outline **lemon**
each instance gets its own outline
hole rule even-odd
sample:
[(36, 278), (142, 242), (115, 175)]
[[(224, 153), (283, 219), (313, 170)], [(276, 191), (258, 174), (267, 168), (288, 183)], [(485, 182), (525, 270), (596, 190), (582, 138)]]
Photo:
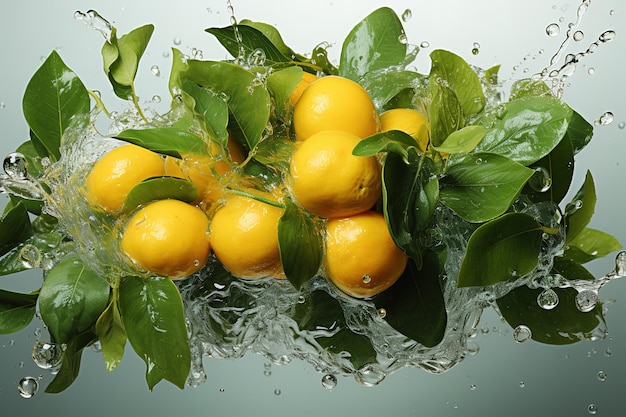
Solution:
[(425, 152), (429, 142), (430, 133), (429, 124), (423, 113), (415, 109), (403, 108), (396, 108), (385, 111), (380, 115), (381, 131), (398, 130), (403, 132), (413, 137), (417, 142), (421, 151)]
[(314, 81), (318, 79), (318, 77), (310, 72), (303, 71), (302, 78), (290, 95), (289, 99), (291, 104), (294, 105), (298, 102), (303, 92), (308, 85)]

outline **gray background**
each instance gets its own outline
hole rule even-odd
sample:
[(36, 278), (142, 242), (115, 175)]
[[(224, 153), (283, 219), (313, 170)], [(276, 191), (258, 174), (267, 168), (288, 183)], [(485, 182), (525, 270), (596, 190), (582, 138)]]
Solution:
[[(0, 336), (0, 414), (35, 413), (52, 417), (68, 415), (88, 416), (165, 415), (211, 416), (270, 415), (372, 415), (467, 416), (588, 415), (587, 406), (593, 402), (598, 408), (597, 416), (624, 416), (623, 390), (626, 383), (626, 283), (622, 279), (607, 286), (599, 294), (609, 308), (605, 315), (610, 333), (608, 339), (565, 347), (544, 346), (534, 342), (515, 344), (510, 331), (490, 310), (484, 314), (480, 327), (490, 331), (474, 339), (481, 350), (444, 375), (435, 376), (416, 369), (405, 369), (389, 376), (379, 387), (363, 388), (350, 378), (340, 378), (336, 389), (325, 392), (320, 383), (321, 376), (305, 364), (296, 362), (280, 367), (272, 364), (270, 377), (265, 375), (265, 359), (251, 354), (239, 361), (205, 360), (208, 381), (198, 388), (181, 391), (163, 382), (150, 393), (144, 381), (144, 365), (129, 347), (120, 367), (108, 375), (99, 354), (87, 349), (78, 381), (66, 392), (55, 396), (40, 392), (29, 401), (18, 396), (16, 384), (24, 375), (43, 376), (44, 387), (52, 378), (33, 364), (30, 355), (38, 322), (17, 335)], [(21, 98), (28, 80), (53, 48), (90, 88), (103, 91), (106, 103), (114, 103), (101, 68), (100, 49), (104, 38), (73, 19), (74, 10), (95, 9), (124, 33), (144, 23), (155, 23), (156, 30), (139, 72), (137, 88), (144, 101), (156, 94), (166, 97), (169, 58), (163, 57), (177, 38), (182, 41), (178, 47), (189, 54), (194, 47), (202, 50), (206, 59), (225, 59), (227, 54), (203, 29), (229, 24), (225, 1), (61, 1), (25, 0), (4, 5), (0, 18), (2, 61), (0, 68), (0, 154), (4, 155), (28, 138), (21, 111)], [(467, 58), (472, 64), (486, 68), (500, 62), (502, 77), (511, 80), (542, 70), (563, 39), (567, 23), (575, 20), (578, 2), (534, 0), (523, 1), (479, 0), (385, 1), (399, 14), (410, 8), (413, 17), (405, 23), (410, 44), (431, 43), (416, 60), (420, 72), (428, 71), (428, 52), (436, 48), (447, 48)], [(586, 39), (571, 44), (567, 52), (581, 52), (605, 30), (615, 29), (618, 37), (582, 61), (565, 94), (565, 100), (590, 121), (597, 120), (604, 111), (613, 111), (616, 120), (608, 126), (598, 126), (592, 144), (578, 156), (573, 188), (578, 188), (588, 168), (595, 177), (599, 202), (591, 226), (611, 233), (626, 243), (623, 215), (626, 145), (626, 131), (618, 125), (626, 119), (624, 68), (626, 30), (626, 9), (620, 0), (593, 1), (580, 26)], [(234, 0), (235, 16), (275, 24), (294, 50), (308, 53), (319, 41), (331, 42), (330, 56), (337, 60), (343, 39), (356, 22), (384, 3), (375, 0), (306, 2), (298, 0), (265, 2)], [(36, 273), (2, 277), (2, 287), (26, 291), (36, 288), (41, 277)], [(613, 269), (612, 257), (589, 265), (598, 277)], [(562, 19), (560, 35), (547, 37), (545, 27)], [(161, 67), (160, 78), (149, 72), (152, 64)], [(473, 42), (480, 43), (480, 53), (472, 57)], [(596, 377), (600, 370), (609, 376), (603, 382)]]

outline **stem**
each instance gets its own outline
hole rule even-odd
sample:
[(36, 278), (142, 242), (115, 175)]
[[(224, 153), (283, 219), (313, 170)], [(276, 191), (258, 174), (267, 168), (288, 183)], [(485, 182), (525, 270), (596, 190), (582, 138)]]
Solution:
[(105, 105), (100, 96), (93, 91), (91, 90), (87, 90), (89, 95), (93, 98), (96, 103), (96, 108), (98, 108), (102, 110), (106, 116), (110, 119), (112, 118), (111, 113), (107, 110)]
[(232, 194), (247, 197), (272, 206), (284, 209), (285, 205), (276, 201), (245, 191), (228, 187), (227, 186), (227, 190)]
[(149, 123), (149, 121), (144, 114), (140, 106), (138, 101), (138, 97), (136, 94), (135, 90), (134, 85), (131, 86), (132, 94), (132, 99), (133, 103), (141, 118), (147, 123)]

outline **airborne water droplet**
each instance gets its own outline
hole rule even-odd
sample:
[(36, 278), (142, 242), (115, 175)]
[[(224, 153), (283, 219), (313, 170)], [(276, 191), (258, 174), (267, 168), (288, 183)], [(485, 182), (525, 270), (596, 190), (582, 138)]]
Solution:
[(157, 65), (153, 65), (151, 68), (151, 70), (152, 74), (158, 77), (160, 76), (160, 69)]
[(619, 123), (618, 126), (619, 129), (623, 129), (626, 128), (626, 122), (623, 121)]
[(406, 34), (405, 33), (401, 33), (398, 37), (398, 41), (402, 44), (407, 44), (408, 42), (408, 38)]
[(386, 309), (384, 308), (380, 308), (379, 307), (378, 312), (379, 317), (384, 318), (386, 317), (387, 313)]
[(591, 415), (595, 415), (597, 413), (598, 409), (596, 405), (592, 403), (588, 405), (588, 413)]
[(614, 120), (614, 114), (611, 112), (604, 112), (596, 122), (596, 124), (601, 125), (607, 125), (611, 124)]
[(590, 290), (582, 290), (577, 294), (576, 299), (576, 306), (578, 310), (585, 313), (592, 311), (596, 307), (598, 300), (598, 296), (597, 292)]
[(531, 339), (532, 335), (530, 328), (524, 325), (518, 325), (514, 330), (513, 334), (514, 340), (518, 343), (523, 343)]
[(34, 396), (37, 392), (39, 386), (38, 382), (38, 378), (28, 376), (21, 379), (18, 384), (18, 390), (20, 395), (24, 398), (30, 398)]
[(405, 9), (401, 16), (403, 22), (407, 22), (408, 21), (412, 18), (412, 11), (409, 9)]
[(362, 367), (354, 374), (357, 381), (361, 384), (368, 387), (372, 387), (377, 385), (385, 379), (386, 375), (380, 367), (376, 364), (367, 364)]
[(24, 267), (29, 268), (37, 268), (40, 266), (42, 257), (41, 253), (37, 247), (31, 244), (25, 244), (20, 251), (20, 256), (22, 260)]
[(174, 38), (173, 43), (178, 46), (182, 44), (182, 40), (179, 38)]
[(616, 36), (616, 32), (612, 30), (608, 30), (604, 32), (598, 37), (599, 41), (603, 43), (607, 43), (615, 39)]
[(56, 344), (43, 340), (38, 340), (33, 347), (32, 354), (33, 360), (37, 366), (43, 369), (50, 369), (59, 365), (61, 360), (62, 350)]
[(3, 168), (6, 174), (13, 179), (18, 180), (23, 180), (28, 178), (27, 168), (28, 166), (27, 161), (24, 155), (18, 152), (13, 152), (6, 156), (3, 162)]
[(278, 395), (282, 395), (280, 394), (282, 393), (280, 389), (275, 389), (274, 392), (274, 394), (278, 396)]
[(556, 23), (552, 23), (546, 27), (546, 31), (547, 35), (553, 37), (558, 35), (560, 31), (560, 28), (558, 24)]
[(615, 262), (615, 268), (614, 273), (617, 277), (621, 277), (626, 276), (626, 251), (622, 251), (617, 254)]
[(431, 44), (427, 41), (423, 41), (420, 43), (420, 47), (423, 48), (428, 48), (430, 45)]
[(607, 372), (601, 371), (598, 372), (597, 375), (598, 380), (602, 382), (606, 381), (607, 377), (608, 377), (606, 373)]
[(582, 41), (584, 38), (584, 34), (581, 30), (577, 31), (573, 34), (573, 39), (578, 42), (578, 41)]
[(551, 187), (552, 183), (552, 179), (548, 170), (543, 167), (537, 167), (534, 173), (531, 177), (528, 182), (529, 186), (534, 190), (538, 192), (547, 192)]
[(545, 310), (552, 310), (557, 306), (559, 302), (559, 298), (557, 293), (553, 289), (549, 288), (543, 291), (539, 294), (537, 298), (537, 302), (540, 307)]
[(327, 390), (331, 390), (335, 388), (337, 384), (337, 379), (334, 375), (330, 374), (327, 374), (322, 377), (321, 382), (322, 386)]

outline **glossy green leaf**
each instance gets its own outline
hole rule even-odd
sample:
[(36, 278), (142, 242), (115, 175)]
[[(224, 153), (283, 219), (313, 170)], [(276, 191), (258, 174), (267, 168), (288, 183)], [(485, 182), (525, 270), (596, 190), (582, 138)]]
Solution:
[(303, 70), (300, 67), (292, 66), (285, 69), (273, 72), (267, 77), (267, 83), (268, 89), (275, 102), (275, 110), (282, 119), (289, 113), (289, 109), (291, 105), (290, 100), (290, 95), (298, 84), (302, 79)]
[(223, 149), (226, 149), (228, 140), (228, 133), (227, 129), (228, 121), (228, 107), (225, 101), (215, 92), (209, 89), (199, 86), (191, 81), (185, 80), (182, 84), (182, 90), (194, 99), (193, 111), (200, 116), (206, 130)]
[(36, 305), (38, 294), (27, 294), (8, 291), (0, 289), (0, 334), (7, 334), (14, 333), (28, 326), (32, 320), (35, 314)]
[(44, 255), (54, 250), (56, 256), (61, 256), (69, 247), (73, 247), (73, 242), (69, 241), (63, 242), (63, 236), (55, 230), (48, 232), (36, 232), (22, 243), (12, 249), (3, 256), (0, 260), (0, 275), (6, 275), (23, 271), (32, 268), (39, 268), (44, 260)]
[(105, 42), (101, 51), (103, 58), (105, 74), (106, 72), (117, 96), (126, 100), (133, 95), (134, 83), (140, 60), (143, 55), (155, 28), (152, 24), (148, 24), (135, 29), (119, 38), (117, 38), (116, 30), (113, 30), (110, 37), (110, 41)]
[(339, 301), (325, 291), (317, 290), (307, 295), (304, 302), (295, 304), (291, 312), (291, 316), (301, 330), (310, 332), (318, 343), (325, 349), (335, 354), (348, 353), (350, 361), (356, 370), (366, 364), (376, 362), (376, 353), (368, 337), (354, 332), (347, 327), (345, 317)]
[(468, 154), (460, 163), (449, 166), (444, 176), (441, 180), (441, 201), (448, 207), (455, 211), (460, 217), (469, 222), (480, 223), (493, 219), (508, 210), (510, 206), (528, 179), (532, 176), (534, 171), (500, 155), (484, 153)]
[(401, 21), (393, 10), (388, 7), (381, 7), (370, 14), (355, 26), (344, 40), (340, 56), (339, 75), (358, 82), (364, 75), (368, 73), (402, 64), (405, 60), (407, 47), (405, 43), (401, 42), (401, 37), (405, 36)]
[(9, 208), (0, 219), (0, 256), (4, 255), (21, 243), (25, 241), (31, 236), (33, 232), (30, 220), (25, 205), (21, 203), (18, 203)]
[(578, 153), (584, 148), (585, 148), (592, 138), (594, 129), (592, 125), (588, 122), (578, 113), (574, 111), (566, 133), (572, 143), (574, 155)]
[(403, 70), (401, 71), (381, 71), (368, 74), (362, 80), (362, 85), (368, 92), (374, 103), (378, 109), (383, 109), (385, 105), (397, 95), (404, 90), (410, 89), (425, 88), (427, 80), (425, 76), (413, 71)]
[(110, 290), (107, 282), (83, 264), (77, 256), (72, 256), (61, 261), (49, 271), (40, 292), (39, 299), (39, 306), (41, 317), (48, 328), (53, 339), (58, 343), (68, 343), (78, 335), (93, 327), (97, 319), (106, 307), (109, 297)]
[[(64, 63), (57, 52), (53, 51), (35, 73), (27, 85), (24, 95), (22, 104), (24, 116), (34, 135), (46, 151), (46, 155), (56, 161), (60, 156), (59, 149), (63, 133), (75, 119), (88, 114), (90, 110), (90, 100), (87, 90), (80, 79)], [(40, 145), (37, 150), (42, 151)]]
[(480, 80), (477, 74), (463, 58), (449, 51), (443, 50), (436, 50), (430, 53), (432, 64), (429, 76), (432, 86), (440, 87), (444, 82), (454, 93), (462, 110), (463, 116), (468, 116), (479, 113), (484, 107), (486, 101)]
[(558, 297), (558, 305), (551, 310), (545, 310), (538, 305), (537, 298), (544, 289), (533, 289), (523, 286), (513, 290), (496, 301), (502, 315), (512, 328), (522, 325), (527, 326), (531, 331), (531, 338), (538, 342), (553, 345), (565, 345), (575, 343), (585, 339), (590, 340), (594, 331), (600, 326), (604, 326), (604, 319), (602, 315), (601, 307), (599, 303), (591, 312), (583, 313), (576, 308), (576, 300), (577, 290), (570, 288), (553, 288)]
[(243, 19), (237, 23), (240, 26), (248, 26), (256, 29), (264, 35), (266, 39), (270, 41), (278, 51), (285, 56), (299, 61), (302, 57), (298, 55), (289, 47), (285, 44), (283, 39), (278, 30), (273, 26), (266, 23), (253, 21), (247, 19)]
[(120, 362), (123, 356), (127, 339), (119, 310), (119, 306), (115, 300), (112, 300), (97, 320), (95, 330), (98, 337), (107, 371), (113, 371)]
[(394, 153), (402, 157), (403, 161), (408, 164), (408, 160), (409, 156), (408, 151), (409, 148), (416, 148), (418, 145), (414, 138), (404, 132), (397, 130), (392, 130), (384, 132), (378, 133), (361, 140), (352, 151), (353, 155), (362, 156), (373, 156), (382, 152)]
[(580, 232), (571, 240), (566, 245), (563, 257), (579, 263), (585, 263), (595, 259), (603, 257), (615, 251), (622, 249), (622, 245), (614, 236), (602, 231), (590, 228), (585, 228)]
[(516, 100), (524, 97), (535, 96), (544, 96), (550, 94), (550, 88), (543, 79), (537, 80), (532, 79), (524, 78), (515, 81), (512, 85), (510, 93), (510, 97), (509, 101)]
[(300, 289), (305, 283), (317, 274), (321, 265), (323, 254), (323, 236), (317, 223), (313, 217), (299, 207), (289, 199), (284, 199), (285, 210), (278, 223), (278, 240), (281, 260), (286, 277), (296, 289)]
[(128, 339), (135, 352), (146, 362), (146, 381), (151, 391), (158, 382), (164, 379), (183, 389), (189, 372), (191, 360), (182, 301), (176, 285), (168, 278), (151, 278), (145, 279), (131, 276), (122, 278), (119, 290), (119, 307), (122, 320)]
[(466, 251), (459, 274), (458, 287), (481, 286), (488, 286), (528, 274), (537, 266), (542, 240), (542, 228), (531, 216), (521, 213), (509, 213), (482, 225), (473, 233), (468, 241)]
[(295, 143), (289, 139), (276, 137), (270, 137), (258, 143), (254, 156), (254, 159), (264, 165), (272, 166), (285, 173), (289, 171), (289, 162), (293, 153), (296, 149)]
[[(260, 29), (244, 23), (238, 23), (236, 29), (240, 38), (238, 41), (233, 24), (222, 28), (209, 28), (205, 31), (215, 36), (225, 49), (236, 59), (241, 59), (254, 65), (255, 55), (259, 51), (263, 51), (263, 63), (257, 62), (255, 66), (263, 64), (271, 66), (277, 63), (282, 63), (291, 61), (290, 56), (283, 54), (279, 48)], [(282, 43), (281, 47), (285, 46)], [(258, 54), (256, 59), (258, 60)]]
[(184, 74), (189, 80), (195, 82), (204, 87), (211, 89), (224, 97), (228, 105), (233, 121), (241, 132), (249, 149), (254, 149), (261, 138), (269, 119), (271, 106), (270, 96), (265, 86), (256, 79), (256, 75), (240, 66), (226, 62), (204, 61), (189, 60), (187, 69)]
[(450, 134), (441, 145), (432, 147), (437, 151), (450, 154), (465, 153), (471, 152), (482, 139), (486, 133), (486, 129), (481, 126), (471, 126), (471, 125), (460, 129)]
[(567, 194), (569, 190), (573, 176), (574, 168), (574, 156), (571, 141), (566, 136), (550, 153), (538, 161), (528, 166), (535, 171), (522, 192), (535, 202), (546, 201), (552, 201), (558, 204)]
[(495, 86), (497, 86), (499, 81), (498, 79), (498, 75), (501, 68), (501, 64), (497, 64), (485, 70), (483, 76), (484, 80), (489, 84)]
[(587, 171), (584, 183), (572, 199), (571, 202), (566, 205), (565, 210), (566, 238), (566, 243), (570, 242), (582, 232), (590, 222), (594, 212), (597, 199), (594, 181), (591, 172)]
[(561, 140), (566, 133), (573, 111), (564, 103), (558, 99), (551, 96), (528, 96), (503, 104), (504, 114), (488, 132), (477, 147), (476, 151), (496, 153), (507, 157), (526, 166), (539, 160), (548, 154)]
[(465, 120), (462, 107), (455, 93), (448, 86), (441, 84), (430, 84), (433, 91), (432, 100), (430, 107), (429, 119), (431, 128), (431, 142), (433, 146), (440, 146), (451, 134), (465, 126)]
[(160, 127), (158, 128), (136, 129), (128, 129), (121, 132), (114, 137), (138, 145), (156, 152), (175, 157), (180, 158), (185, 155), (209, 155), (207, 144), (201, 138), (190, 132), (172, 127)]
[(567, 279), (576, 281), (585, 280), (592, 281), (596, 279), (592, 273), (577, 261), (569, 259), (564, 256), (554, 256), (553, 261), (552, 274), (558, 274)]
[(199, 196), (199, 190), (193, 183), (185, 179), (173, 177), (157, 177), (144, 180), (133, 187), (129, 192), (123, 204), (123, 212), (130, 213), (138, 207), (157, 200), (172, 199), (183, 201), (187, 203), (191, 203), (197, 200)]
[(437, 176), (433, 175), (435, 169), (431, 158), (417, 156), (415, 152), (411, 152), (409, 164), (405, 163), (400, 156), (394, 153), (388, 154), (383, 166), (383, 212), (392, 237), (395, 243), (417, 262), (417, 266), (421, 267), (422, 248), (420, 241), (421, 232), (426, 229), (434, 213), (439, 197), (439, 185)]
[(61, 367), (58, 372), (45, 390), (46, 393), (58, 393), (62, 392), (70, 386), (75, 381), (79, 374), (83, 349), (93, 343), (96, 339), (96, 335), (92, 331), (88, 330), (75, 336), (67, 343), (62, 355)]
[(386, 311), (385, 319), (387, 323), (403, 334), (427, 347), (434, 347), (443, 339), (447, 321), (446, 307), (440, 282), (439, 275), (440, 269), (437, 257), (434, 253), (428, 252), (424, 257), (422, 269), (418, 269), (414, 262), (410, 259), (403, 274), (395, 284), (387, 290), (375, 297), (373, 301), (378, 309), (382, 308)]

